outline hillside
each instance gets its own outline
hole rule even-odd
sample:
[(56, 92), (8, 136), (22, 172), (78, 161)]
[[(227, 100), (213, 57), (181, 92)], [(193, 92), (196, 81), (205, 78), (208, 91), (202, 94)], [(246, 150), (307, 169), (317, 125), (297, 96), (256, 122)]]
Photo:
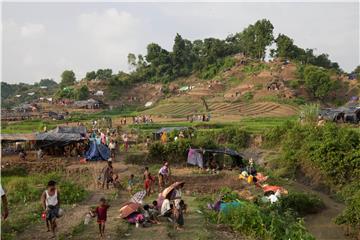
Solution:
[[(298, 78), (298, 69), (301, 64), (293, 62), (285, 62), (278, 60), (262, 62), (244, 58), (234, 55), (235, 63), (233, 67), (223, 70), (210, 80), (201, 79), (195, 73), (188, 77), (179, 78), (168, 84), (139, 83), (123, 88), (117, 93), (118, 97), (114, 100), (108, 100), (110, 87), (105, 87), (103, 81), (92, 81), (88, 85), (92, 91), (101, 90), (105, 92), (103, 99), (110, 105), (114, 107), (129, 106), (134, 106), (140, 109), (144, 109), (141, 114), (161, 116), (163, 117), (182, 118), (195, 114), (210, 114), (214, 117), (227, 117), (235, 119), (245, 116), (291, 116), (297, 113), (299, 105), (309, 102), (319, 100), (312, 97), (304, 86), (303, 80)], [(347, 102), (351, 96), (359, 95), (359, 85), (357, 81), (348, 80), (346, 76), (329, 71), (333, 84), (337, 86), (329, 92), (327, 97), (320, 100), (321, 104), (325, 106), (341, 105)], [(144, 105), (148, 102), (152, 102), (151, 106), (146, 109)]]

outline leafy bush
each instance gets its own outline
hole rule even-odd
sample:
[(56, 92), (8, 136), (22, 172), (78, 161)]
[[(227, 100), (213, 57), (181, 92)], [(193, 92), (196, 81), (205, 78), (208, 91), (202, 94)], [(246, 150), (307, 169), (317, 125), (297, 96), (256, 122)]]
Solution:
[(249, 101), (253, 99), (253, 93), (251, 92), (246, 92), (246, 94), (245, 92), (243, 96), (242, 94), (242, 98), (243, 100), (248, 102)]
[(320, 109), (320, 108), (319, 104), (307, 104), (303, 106), (302, 105), (300, 115), (302, 120), (303, 120), (308, 123), (314, 123), (316, 122), (319, 115)]
[(296, 219), (290, 212), (285, 212), (280, 214), (275, 210), (270, 207), (262, 208), (252, 203), (245, 202), (241, 202), (241, 206), (233, 207), (228, 211), (220, 212), (218, 216), (214, 211), (204, 211), (208, 220), (214, 223), (221, 223), (230, 227), (234, 230), (251, 237), (258, 239), (263, 239), (268, 240), (272, 239), (276, 240), (281, 239), (287, 240), (288, 239), (295, 239), (312, 240), (315, 238), (310, 234), (309, 234), (304, 226), (303, 221)]
[(308, 194), (300, 192), (291, 192), (287, 195), (283, 195), (278, 202), (277, 205), (282, 212), (284, 212), (290, 209), (296, 212), (298, 215), (303, 216), (307, 214), (316, 213), (322, 209), (324, 208), (324, 204), (320, 198), (315, 195)]

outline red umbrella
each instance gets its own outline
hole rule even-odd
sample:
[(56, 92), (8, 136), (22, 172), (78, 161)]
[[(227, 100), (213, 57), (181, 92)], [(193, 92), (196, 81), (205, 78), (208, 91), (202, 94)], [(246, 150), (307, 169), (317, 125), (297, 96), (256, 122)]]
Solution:
[(125, 218), (127, 217), (134, 212), (136, 212), (139, 208), (142, 205), (135, 203), (131, 202), (129, 203), (125, 203), (123, 207), (121, 207), (119, 211), (120, 211), (120, 216), (121, 218)]

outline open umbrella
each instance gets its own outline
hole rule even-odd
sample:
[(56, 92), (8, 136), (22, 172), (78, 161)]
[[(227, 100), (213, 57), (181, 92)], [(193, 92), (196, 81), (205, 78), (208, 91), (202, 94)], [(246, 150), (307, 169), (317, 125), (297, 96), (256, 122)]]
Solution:
[(146, 195), (146, 191), (145, 190), (141, 190), (143, 191), (140, 191), (136, 193), (131, 197), (130, 202), (141, 204), (142, 204), (142, 201)]
[(176, 182), (174, 183), (168, 187), (164, 189), (162, 193), (161, 194), (162, 197), (165, 198), (177, 187), (182, 185), (182, 186), (186, 183), (184, 182)]
[(120, 216), (121, 218), (125, 218), (127, 217), (134, 212), (136, 212), (141, 205), (137, 203), (130, 202), (128, 203), (124, 203), (126, 204), (122, 207), (121, 207), (119, 211), (120, 211)]

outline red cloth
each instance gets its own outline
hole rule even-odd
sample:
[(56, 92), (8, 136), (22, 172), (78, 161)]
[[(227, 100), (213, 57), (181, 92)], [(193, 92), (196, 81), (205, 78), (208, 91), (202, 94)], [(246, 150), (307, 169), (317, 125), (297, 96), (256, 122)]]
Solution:
[(107, 217), (107, 211), (109, 207), (108, 205), (104, 205), (106, 206), (98, 207), (96, 209), (97, 216), (97, 220), (98, 222), (105, 221), (106, 221)]
[(144, 185), (145, 189), (149, 189), (152, 181), (151, 179), (146, 179), (144, 183)]

